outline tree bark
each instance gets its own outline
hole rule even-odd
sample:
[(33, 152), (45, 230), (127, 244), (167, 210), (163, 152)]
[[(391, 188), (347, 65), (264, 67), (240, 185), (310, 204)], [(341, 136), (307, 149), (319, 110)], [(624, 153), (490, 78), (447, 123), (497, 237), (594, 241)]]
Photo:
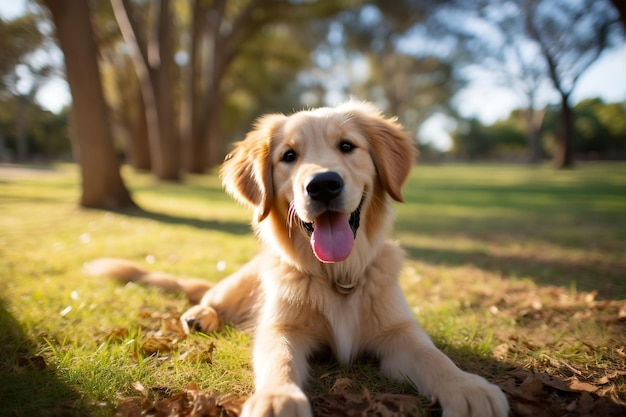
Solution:
[(536, 110), (535, 107), (534, 100), (529, 100), (530, 104), (525, 113), (527, 130), (528, 140), (528, 151), (529, 163), (534, 164), (541, 162), (543, 151), (540, 132), (543, 119), (545, 112), (544, 110)]
[(569, 94), (561, 93), (561, 107), (560, 130), (558, 134), (559, 147), (558, 148), (555, 163), (557, 168), (562, 169), (573, 168), (572, 124), (572, 111), (569, 102)]
[(130, 164), (137, 170), (150, 171), (152, 167), (150, 155), (150, 149), (146, 119), (145, 108), (140, 90), (132, 93), (128, 101), (125, 113), (125, 123), (128, 135), (127, 151)]
[(180, 114), (180, 136), (183, 154), (182, 159), (183, 166), (186, 171), (192, 173), (203, 173), (206, 165), (203, 156), (203, 143), (195, 132), (194, 128), (198, 118), (196, 106), (199, 86), (199, 66), (201, 62), (200, 55), (201, 38), (203, 29), (207, 3), (200, 0), (194, 0), (193, 4), (192, 19), (187, 46), (189, 60), (181, 73), (182, 92)]
[(113, 118), (122, 125), (125, 132), (124, 139), (124, 149), (127, 161), (135, 170), (149, 171), (151, 167), (150, 152), (148, 140), (144, 105), (135, 70), (130, 59), (123, 58), (118, 66), (115, 78), (116, 88), (120, 92), (119, 107), (115, 113), (113, 113)]
[[(237, 32), (237, 24), (233, 25), (232, 33), (227, 36), (220, 34), (220, 29), (226, 6), (226, 0), (218, 0), (212, 4), (210, 8), (204, 7), (201, 11), (203, 17), (200, 22), (203, 26), (198, 29), (198, 37), (194, 52), (197, 56), (196, 76), (200, 76), (203, 82), (197, 82), (195, 88), (199, 93), (194, 97), (193, 122), (193, 134), (190, 151), (194, 156), (192, 161), (194, 172), (202, 172), (208, 167), (215, 166), (221, 162), (220, 146), (222, 142), (220, 132), (221, 127), (220, 110), (222, 103), (220, 92), (220, 84), (229, 64), (226, 57), (233, 34)], [(254, 7), (255, 1), (247, 4), (247, 8)]]
[(51, 11), (59, 43), (64, 55), (67, 79), (73, 99), (72, 110), (73, 129), (70, 130), (73, 137), (74, 152), (80, 165), (82, 180), (82, 190), (80, 205), (84, 207), (117, 210), (133, 207), (137, 207), (124, 184), (120, 174), (118, 157), (115, 151), (109, 124), (108, 109), (105, 103), (97, 60), (97, 48), (94, 40), (87, 0), (46, 0), (44, 2)]
[(158, 2), (150, 2), (149, 6), (155, 13), (154, 25), (149, 42), (145, 42), (138, 24), (134, 19), (131, 6), (128, 0), (111, 0), (111, 4), (122, 35), (127, 44), (131, 45), (134, 49), (131, 55), (139, 81), (145, 110), (153, 171), (158, 179), (180, 181), (180, 161), (178, 141), (178, 133), (176, 127), (171, 82), (172, 78), (171, 33), (171, 16), (169, 12), (170, 0), (162, 0)]
[[(176, 181), (181, 179), (180, 173), (181, 161), (179, 145), (179, 135), (176, 123), (176, 115), (174, 107), (174, 98), (172, 84), (173, 77), (172, 30), (170, 7), (170, 0), (160, 0), (158, 4), (158, 12), (157, 27), (153, 29), (156, 37), (152, 40), (158, 44), (152, 46), (153, 51), (158, 49), (158, 57), (149, 62), (151, 70), (151, 79), (156, 96), (158, 120), (161, 134), (161, 145), (163, 152), (161, 179)], [(153, 2), (150, 7), (157, 7)]]

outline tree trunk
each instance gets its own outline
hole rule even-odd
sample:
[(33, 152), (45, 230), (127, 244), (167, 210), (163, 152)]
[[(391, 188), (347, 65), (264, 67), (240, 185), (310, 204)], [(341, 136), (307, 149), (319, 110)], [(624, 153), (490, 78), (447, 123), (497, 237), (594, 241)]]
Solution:
[(142, 96), (140, 91), (135, 91), (128, 103), (129, 107), (127, 110), (128, 118), (127, 123), (128, 137), (127, 150), (131, 165), (137, 170), (150, 171), (152, 167), (150, 155), (150, 148), (146, 118), (145, 108)]
[(124, 149), (127, 161), (134, 169), (147, 171), (151, 170), (150, 152), (148, 140), (144, 105), (136, 74), (130, 59), (124, 59), (122, 64), (118, 69), (115, 77), (116, 87), (120, 94), (119, 108), (115, 114), (119, 123), (123, 126), (125, 132), (124, 139)]
[(545, 112), (542, 110), (538, 111), (533, 108), (535, 107), (529, 107), (526, 111), (526, 117), (528, 140), (529, 149), (528, 150), (529, 163), (534, 164), (541, 162), (543, 152), (540, 133), (543, 117)]
[(556, 167), (560, 169), (573, 168), (572, 129), (572, 111), (569, 105), (569, 94), (565, 94), (561, 93), (561, 110), (560, 129), (558, 137), (558, 141), (559, 145), (557, 151), (555, 162)]
[(159, 45), (154, 46), (158, 49), (158, 59), (151, 64), (151, 72), (153, 88), (156, 94), (157, 113), (159, 117), (159, 128), (161, 135), (161, 144), (163, 152), (163, 164), (160, 179), (179, 181), (181, 162), (179, 144), (179, 137), (174, 106), (174, 98), (172, 85), (173, 75), (172, 35), (171, 30), (172, 26), (170, 10), (170, 0), (160, 0), (157, 23), (155, 30), (156, 39), (153, 40)]
[(221, 150), (222, 143), (221, 136), (221, 115), (222, 97), (220, 93), (220, 82), (229, 63), (223, 52), (216, 49), (213, 55), (212, 60), (209, 64), (211, 69), (206, 72), (206, 84), (200, 100), (202, 104), (202, 116), (199, 121), (196, 132), (197, 136), (197, 141), (202, 141), (202, 156), (204, 160), (205, 167), (212, 167), (217, 165), (222, 162), (223, 156)]
[[(222, 101), (220, 91), (220, 84), (228, 67), (234, 56), (233, 49), (237, 49), (232, 44), (232, 35), (239, 30), (235, 26), (231, 35), (225, 37), (220, 34), (221, 23), (226, 9), (226, 0), (220, 0), (212, 3), (211, 8), (205, 11), (205, 25), (202, 29), (202, 41), (198, 46), (204, 50), (200, 56), (199, 71), (202, 77), (203, 83), (194, 105), (195, 116), (193, 145), (197, 154), (198, 163), (202, 163), (203, 169), (217, 165), (222, 162), (221, 111)], [(246, 8), (254, 8), (253, 1)], [(248, 16), (249, 11), (241, 14)]]
[(195, 127), (200, 114), (197, 107), (199, 84), (199, 67), (202, 61), (200, 57), (202, 53), (201, 49), (201, 37), (205, 24), (207, 3), (200, 0), (194, 0), (191, 28), (189, 34), (187, 48), (189, 55), (189, 60), (187, 64), (182, 70), (181, 77), (182, 91), (180, 115), (180, 130), (182, 150), (182, 161), (184, 169), (191, 173), (204, 173), (205, 166), (203, 142), (200, 136), (196, 134)]
[(151, 23), (154, 25), (150, 41), (146, 44), (142, 35), (143, 31), (139, 27), (132, 14), (130, 1), (125, 0), (111, 0), (113, 11), (125, 41), (134, 48), (131, 56), (138, 77), (144, 105), (153, 172), (158, 179), (180, 181), (180, 162), (178, 140), (178, 134), (176, 128), (171, 85), (172, 76), (171, 71), (171, 26), (169, 8), (170, 0), (164, 0), (149, 3), (155, 15)]
[(75, 151), (81, 169), (82, 181), (82, 190), (80, 205), (84, 207), (118, 210), (136, 206), (124, 184), (120, 174), (118, 158), (114, 148), (109, 124), (108, 111), (103, 94), (97, 59), (97, 48), (94, 40), (87, 0), (46, 0), (45, 3), (51, 11), (61, 49), (64, 54), (67, 79), (73, 99), (72, 110), (73, 127), (71, 131), (73, 136), (73, 145), (77, 147)]
[(207, 123), (205, 127), (204, 138), (205, 144), (205, 152), (204, 157), (208, 167), (213, 167), (219, 165), (223, 160), (221, 133), (221, 97), (218, 92), (214, 92), (210, 98), (212, 101), (207, 107)]

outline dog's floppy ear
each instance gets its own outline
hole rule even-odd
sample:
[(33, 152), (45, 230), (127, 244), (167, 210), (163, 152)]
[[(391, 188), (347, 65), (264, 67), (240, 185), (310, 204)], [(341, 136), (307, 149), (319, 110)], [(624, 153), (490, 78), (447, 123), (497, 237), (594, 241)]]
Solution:
[(382, 184), (385, 189), (392, 198), (400, 202), (404, 202), (401, 189), (408, 176), (416, 155), (416, 148), (409, 135), (397, 121), (396, 118), (389, 119), (384, 117), (375, 107), (367, 103), (350, 103), (350, 112), (357, 117), (370, 142), (370, 152)]
[(227, 192), (241, 202), (250, 206), (255, 209), (258, 223), (266, 218), (270, 211), (273, 197), (273, 192), (270, 155), (272, 138), (286, 116), (277, 114), (263, 116), (258, 119), (253, 130), (246, 135), (245, 139), (235, 144), (235, 149), (226, 158), (221, 169), (222, 182)]

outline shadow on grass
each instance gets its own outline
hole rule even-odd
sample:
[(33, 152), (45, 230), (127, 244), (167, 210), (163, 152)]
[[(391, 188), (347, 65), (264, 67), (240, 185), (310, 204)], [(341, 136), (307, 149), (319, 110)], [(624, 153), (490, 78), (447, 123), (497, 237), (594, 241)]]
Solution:
[(27, 338), (19, 322), (9, 313), (0, 298), (0, 415), (5, 416), (25, 417), (38, 416), (58, 416), (62, 417), (87, 416), (91, 414), (80, 395), (70, 387), (60, 381), (54, 371), (46, 364), (45, 359), (36, 352), (35, 344)]
[(623, 279), (625, 273), (623, 265), (600, 265), (590, 260), (572, 261), (566, 260), (543, 260), (532, 257), (516, 256), (501, 256), (478, 251), (458, 251), (416, 247), (403, 244), (403, 248), (409, 258), (430, 264), (448, 266), (459, 266), (470, 265), (499, 274), (504, 277), (528, 278), (541, 285), (556, 285), (568, 288), (574, 283), (577, 290), (586, 291), (598, 291), (599, 298), (620, 300), (626, 298), (626, 285)]
[(248, 223), (224, 221), (210, 220), (188, 217), (178, 216), (141, 209), (134, 209), (120, 212), (120, 214), (138, 218), (147, 219), (170, 225), (181, 225), (188, 226), (200, 229), (214, 230), (235, 235), (247, 235), (252, 233), (251, 227)]

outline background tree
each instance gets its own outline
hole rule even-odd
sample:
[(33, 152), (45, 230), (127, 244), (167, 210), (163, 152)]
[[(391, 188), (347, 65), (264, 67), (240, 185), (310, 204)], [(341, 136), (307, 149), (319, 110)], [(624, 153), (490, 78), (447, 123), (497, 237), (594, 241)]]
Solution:
[(81, 168), (82, 183), (81, 206), (86, 207), (111, 209), (116, 210), (136, 206), (124, 184), (120, 175), (118, 158), (114, 149), (109, 125), (107, 108), (102, 91), (100, 76), (97, 60), (97, 48), (94, 40), (87, 0), (45, 0), (45, 4), (51, 12), (56, 29), (56, 35), (65, 59), (66, 75), (73, 98), (72, 113), (72, 136), (75, 153)]
[(622, 0), (610, 0), (613, 5), (617, 10), (619, 14), (619, 18), (623, 29), (626, 30), (626, 3)]
[(490, 125), (485, 125), (476, 119), (472, 119), (462, 122), (460, 127), (453, 135), (453, 152), (461, 158), (469, 160), (484, 160), (488, 159), (518, 161), (522, 158), (526, 147), (526, 139), (523, 124), (523, 112), (517, 111), (511, 113), (510, 117), (506, 120), (496, 122)]
[[(174, 77), (173, 70), (172, 37), (172, 14), (169, 0), (156, 0), (148, 3), (149, 19), (139, 19), (137, 11), (130, 0), (111, 0), (111, 5), (121, 32), (128, 47), (138, 77), (144, 108), (153, 171), (159, 179), (180, 181), (180, 148), (177, 128), (172, 81)], [(150, 25), (149, 30), (145, 25)]]
[[(626, 155), (626, 102), (616, 103), (604, 103), (600, 98), (582, 100), (572, 108), (573, 119), (572, 132), (572, 151), (578, 158), (595, 160), (602, 159), (623, 159)], [(543, 130), (543, 134), (548, 143), (553, 144), (558, 140), (557, 134), (560, 121), (560, 112), (558, 108), (549, 108), (546, 114), (546, 119)]]
[(525, 103), (524, 118), (527, 137), (529, 163), (538, 163), (543, 155), (540, 140), (540, 130), (544, 112), (538, 101), (540, 92), (551, 89), (546, 62), (542, 59), (536, 59), (540, 51), (535, 41), (526, 36), (525, 20), (518, 18), (525, 13), (520, 1), (484, 0), (477, 3), (457, 2), (445, 13), (438, 17), (438, 21), (445, 26), (447, 31), (454, 34), (461, 41), (464, 58), (463, 76), (469, 81), (495, 84), (513, 90)]
[(556, 155), (555, 163), (558, 168), (570, 168), (573, 163), (571, 95), (582, 74), (596, 61), (603, 51), (616, 40), (617, 14), (607, 1), (589, 0), (570, 1), (566, 0), (551, 1), (543, 0), (518, 0), (522, 2), (528, 34), (539, 46), (541, 54), (547, 65), (549, 75), (554, 87), (560, 95), (561, 117), (558, 139), (558, 151)]
[(13, 102), (15, 106), (15, 129), (14, 133), (15, 145), (15, 160), (20, 161), (26, 161), (29, 155), (27, 130), (28, 130), (29, 114), (32, 108), (31, 104), (40, 87), (51, 72), (51, 67), (41, 59), (37, 60), (33, 59), (34, 54), (42, 53), (46, 39), (37, 26), (39, 17), (32, 13), (28, 13), (11, 21), (4, 21), (0, 19), (0, 96), (17, 98)]
[[(290, 61), (294, 64), (300, 50), (312, 49), (320, 38), (319, 22), (353, 6), (350, 0), (327, 2), (295, 2), (280, 0), (252, 0), (237, 2), (194, 0), (188, 54), (190, 59), (184, 70), (184, 89), (181, 115), (183, 140), (186, 144), (186, 163), (190, 172), (203, 172), (206, 168), (220, 162), (223, 154), (222, 127), (225, 106), (229, 100), (225, 92), (235, 83), (260, 85), (254, 81), (261, 74), (267, 74), (278, 62), (280, 68), (286, 68), (283, 64)], [(237, 71), (236, 78), (230, 71), (238, 60), (250, 63), (245, 72)], [(288, 77), (284, 82), (295, 76), (296, 70)], [(289, 66), (295, 70), (298, 64)], [(297, 43), (301, 48), (294, 48)]]
[(607, 0), (571, 0), (484, 0), (477, 4), (460, 1), (452, 1), (439, 16), (439, 22), (444, 25), (446, 32), (455, 34), (467, 55), (465, 60), (467, 75), (475, 81), (478, 69), (495, 83), (508, 86), (519, 93), (525, 99), (527, 106), (527, 126), (530, 161), (538, 161), (541, 152), (539, 131), (544, 112), (537, 108), (538, 93), (545, 91), (548, 84), (559, 94), (562, 113), (558, 146), (559, 151), (555, 156), (555, 166), (562, 168), (572, 166), (571, 126), (572, 122), (570, 97), (580, 77), (606, 48), (612, 45), (619, 36), (615, 23), (617, 13)]
[[(579, 158), (591, 160), (617, 160), (626, 158), (626, 102), (616, 103), (605, 103), (600, 98), (582, 100), (572, 108), (574, 124), (572, 133), (573, 141), (573, 153)], [(508, 118), (489, 124), (485, 124), (476, 119), (462, 120), (453, 135), (453, 146), (452, 153), (458, 158), (470, 160), (510, 160), (519, 161), (525, 146), (524, 129), (524, 117), (525, 109), (516, 109), (509, 114)], [(560, 116), (559, 105), (551, 105), (545, 111), (545, 121), (540, 132), (549, 154), (557, 153), (557, 135)]]
[(96, 41), (98, 46), (104, 93), (110, 109), (110, 116), (115, 145), (125, 154), (127, 162), (136, 169), (149, 171), (151, 167), (151, 160), (145, 109), (137, 77), (131, 57), (127, 50), (113, 14), (110, 1), (101, 0), (92, 3), (91, 11)]
[[(462, 86), (454, 71), (453, 54), (450, 48), (429, 35), (431, 17), (447, 2), (404, 0), (399, 1), (370, 1), (363, 7), (339, 17), (341, 28), (329, 37), (323, 59), (343, 63), (336, 71), (352, 71), (347, 80), (346, 92), (357, 97), (365, 97), (373, 101), (388, 113), (397, 115), (406, 127), (416, 133), (423, 122), (435, 113), (454, 113), (449, 105), (451, 97)], [(363, 70), (354, 66), (355, 61), (362, 68), (364, 62), (367, 69), (365, 76), (357, 73)]]
[[(16, 159), (19, 140), (24, 140), (28, 142), (28, 151), (27, 160), (52, 161), (60, 159), (71, 160), (71, 150), (67, 126), (67, 112), (56, 114), (42, 107), (31, 98), (22, 96), (10, 96), (0, 100), (0, 131), (2, 137), (0, 143), (0, 161), (11, 162), (22, 162), (26, 159)], [(28, 123), (23, 124), (22, 139), (18, 139), (17, 131), (19, 125), (15, 121), (21, 116), (16, 113), (16, 109), (22, 106), (23, 112), (28, 115)], [(22, 102), (17, 104), (17, 100)]]
[[(274, 62), (288, 63), (291, 73), (285, 81), (296, 76), (298, 66), (305, 60), (296, 57), (308, 48), (314, 48), (316, 32), (306, 31), (324, 19), (350, 6), (353, 2), (348, 0), (332, 2), (291, 2), (282, 0), (212, 1), (195, 0), (190, 2), (164, 0), (146, 3), (127, 0), (113, 0), (111, 4), (138, 76), (143, 107), (145, 111), (153, 168), (158, 177), (174, 179), (174, 167), (182, 160), (183, 168), (190, 172), (201, 173), (208, 167), (220, 162), (224, 152), (223, 125), (229, 117), (229, 107), (234, 101), (225, 93), (232, 89), (234, 74), (230, 72), (239, 60), (251, 64), (245, 72), (237, 72), (236, 84), (261, 86), (253, 81), (261, 74), (271, 72), (276, 68)], [(181, 152), (158, 150), (164, 146), (169, 149), (178, 142), (179, 137), (181, 143), (175, 147)], [(157, 173), (165, 166), (170, 167), (167, 175)], [(178, 67), (172, 65), (175, 56)], [(278, 41), (284, 49), (279, 52)], [(119, 104), (133, 101), (120, 100)], [(165, 134), (173, 129), (175, 134)], [(299, 42), (300, 48), (292, 47)], [(157, 129), (156, 121), (162, 123)], [(156, 165), (159, 158), (161, 168)], [(159, 53), (151, 55), (151, 50)]]

